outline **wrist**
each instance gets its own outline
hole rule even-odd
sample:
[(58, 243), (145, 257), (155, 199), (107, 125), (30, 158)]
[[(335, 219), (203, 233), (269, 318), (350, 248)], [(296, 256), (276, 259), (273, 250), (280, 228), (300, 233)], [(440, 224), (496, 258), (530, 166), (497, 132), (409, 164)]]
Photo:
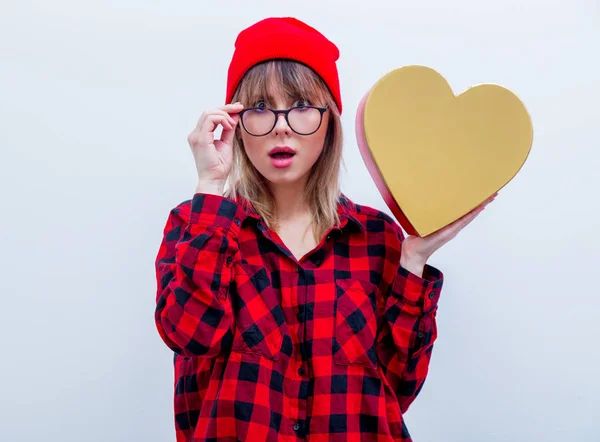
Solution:
[(423, 275), (424, 267), (426, 263), (426, 259), (419, 257), (415, 256), (411, 256), (407, 254), (402, 253), (400, 260), (400, 266), (404, 268), (417, 276), (422, 277)]
[(198, 181), (195, 191), (197, 193), (213, 194), (214, 195), (222, 196), (224, 188), (224, 183), (220, 182), (212, 181)]

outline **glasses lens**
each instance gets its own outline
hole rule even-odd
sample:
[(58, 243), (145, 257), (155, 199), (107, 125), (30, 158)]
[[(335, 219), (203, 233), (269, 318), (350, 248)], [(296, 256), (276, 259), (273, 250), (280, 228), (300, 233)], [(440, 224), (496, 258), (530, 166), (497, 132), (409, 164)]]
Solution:
[(275, 124), (275, 114), (271, 111), (267, 109), (253, 109), (244, 113), (243, 118), (243, 124), (247, 131), (253, 135), (260, 136), (269, 132)]
[(289, 122), (293, 130), (301, 134), (309, 134), (315, 132), (319, 127), (321, 120), (321, 114), (318, 109), (306, 107), (300, 107), (298, 108), (294, 108), (289, 114)]

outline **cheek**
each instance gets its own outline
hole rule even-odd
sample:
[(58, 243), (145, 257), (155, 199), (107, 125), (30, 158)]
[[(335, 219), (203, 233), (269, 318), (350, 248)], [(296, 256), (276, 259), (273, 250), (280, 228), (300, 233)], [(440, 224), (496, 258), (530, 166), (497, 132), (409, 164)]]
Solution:
[(314, 163), (319, 157), (320, 156), (323, 149), (323, 144), (324, 140), (323, 137), (319, 137), (319, 139), (315, 140), (314, 139), (314, 143), (311, 143), (310, 147), (306, 149), (307, 157), (308, 160), (312, 163)]
[(327, 126), (319, 128), (321, 129), (310, 137), (310, 150), (309, 148), (310, 156), (312, 160), (316, 160), (321, 153), (324, 147), (325, 137), (326, 139)]
[(254, 164), (256, 164), (256, 161), (259, 155), (259, 151), (261, 150), (261, 145), (260, 140), (252, 137), (245, 137), (243, 134), (242, 137), (243, 147), (250, 160)]

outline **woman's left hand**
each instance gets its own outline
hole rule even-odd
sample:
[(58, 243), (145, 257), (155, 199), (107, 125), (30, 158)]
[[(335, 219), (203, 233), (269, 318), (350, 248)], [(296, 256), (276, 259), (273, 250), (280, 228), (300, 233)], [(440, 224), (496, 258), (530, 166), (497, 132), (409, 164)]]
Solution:
[(403, 240), (402, 245), (401, 260), (400, 264), (407, 269), (412, 271), (411, 267), (415, 269), (423, 267), (431, 255), (445, 244), (455, 237), (458, 233), (478, 216), (490, 202), (494, 200), (498, 193), (498, 191), (470, 212), (447, 226), (424, 237), (412, 236), (408, 236)]

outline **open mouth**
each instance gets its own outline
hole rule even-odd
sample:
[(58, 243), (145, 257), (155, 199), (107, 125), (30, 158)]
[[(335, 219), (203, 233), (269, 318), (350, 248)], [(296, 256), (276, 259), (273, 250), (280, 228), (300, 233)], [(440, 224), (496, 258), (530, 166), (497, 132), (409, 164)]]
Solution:
[(279, 152), (271, 154), (270, 153), (271, 158), (278, 159), (287, 159), (292, 158), (295, 154), (288, 152)]
[(281, 149), (276, 148), (275, 151), (269, 154), (271, 161), (272, 165), (277, 168), (286, 168), (291, 166), (294, 161), (295, 153), (292, 149), (287, 148)]

